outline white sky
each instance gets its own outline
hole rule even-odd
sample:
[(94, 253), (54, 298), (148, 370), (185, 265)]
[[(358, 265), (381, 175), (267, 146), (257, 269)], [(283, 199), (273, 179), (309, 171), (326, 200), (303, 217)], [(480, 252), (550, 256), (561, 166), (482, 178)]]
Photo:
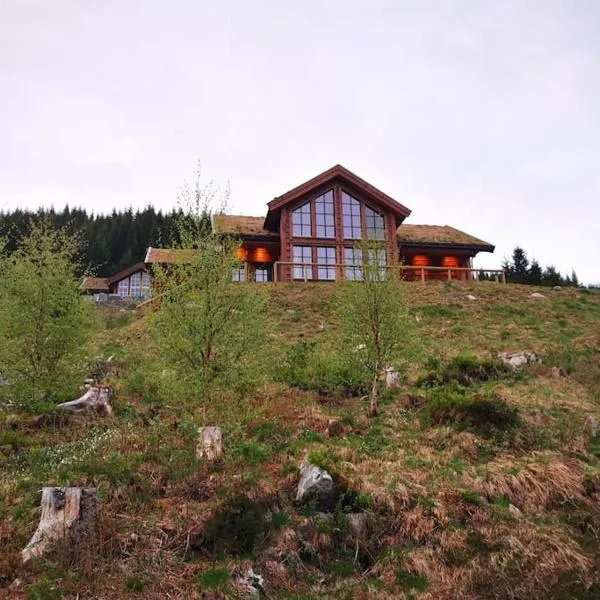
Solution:
[(183, 181), (193, 179), (197, 159), (201, 160), (206, 177), (231, 186), (231, 212), (264, 215), (267, 201), (339, 162), (413, 210), (408, 222), (452, 225), (497, 245), (495, 255), (480, 254), (475, 264), (494, 267), (519, 244), (544, 264), (555, 264), (563, 273), (575, 268), (584, 282), (600, 282), (600, 3), (596, 0), (303, 0), (203, 1), (175, 0), (0, 0), (0, 208), (77, 205), (100, 213), (127, 206), (171, 209)]

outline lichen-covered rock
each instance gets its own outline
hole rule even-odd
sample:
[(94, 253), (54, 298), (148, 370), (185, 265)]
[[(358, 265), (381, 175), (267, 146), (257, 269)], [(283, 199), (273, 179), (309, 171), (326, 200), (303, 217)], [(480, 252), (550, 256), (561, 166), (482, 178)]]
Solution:
[(539, 362), (539, 359), (537, 355), (531, 352), (522, 351), (515, 353), (500, 353), (498, 356), (501, 361), (512, 369), (517, 370), (528, 364)]
[(305, 502), (313, 499), (321, 502), (329, 500), (333, 496), (334, 483), (332, 478), (328, 471), (311, 463), (308, 459), (305, 459), (300, 468), (300, 476), (297, 489), (296, 501), (301, 502)]
[(545, 299), (546, 297), (545, 295), (538, 292), (535, 292), (530, 295), (530, 298), (537, 299)]
[(251, 568), (248, 568), (243, 574), (236, 578), (236, 582), (241, 589), (251, 598), (267, 598), (266, 594), (264, 590), (264, 579), (261, 575), (257, 573)]

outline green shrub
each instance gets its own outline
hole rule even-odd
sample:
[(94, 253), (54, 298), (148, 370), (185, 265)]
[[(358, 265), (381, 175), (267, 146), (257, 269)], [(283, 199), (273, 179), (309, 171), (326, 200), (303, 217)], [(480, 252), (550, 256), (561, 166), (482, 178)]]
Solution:
[(515, 407), (511, 407), (504, 399), (495, 396), (487, 397), (479, 395), (467, 396), (463, 389), (457, 387), (436, 388), (430, 392), (427, 405), (423, 412), (423, 417), (426, 424), (435, 425), (452, 425), (462, 428), (472, 429), (477, 433), (487, 437), (499, 432), (507, 431), (517, 426), (520, 422), (518, 411)]
[(145, 587), (145, 583), (140, 577), (136, 576), (130, 576), (126, 581), (125, 586), (127, 590), (136, 593), (142, 593)]
[(230, 573), (225, 569), (214, 568), (216, 569), (210, 569), (199, 575), (199, 590), (212, 589), (222, 589), (229, 583), (230, 577)]
[(275, 373), (275, 378), (291, 387), (296, 387), (306, 390), (313, 390), (324, 396), (347, 396), (351, 397), (365, 395), (369, 390), (368, 373), (359, 364), (351, 364), (336, 356), (321, 356), (316, 354), (316, 343), (301, 340), (290, 348), (282, 364)]
[(424, 591), (428, 589), (429, 583), (426, 577), (421, 575), (415, 574), (402, 570), (398, 570), (396, 573), (396, 581), (404, 590), (409, 591), (413, 590), (418, 591)]
[(479, 360), (472, 354), (463, 352), (452, 358), (447, 365), (443, 365), (439, 358), (433, 357), (427, 360), (425, 364), (428, 373), (419, 380), (418, 384), (424, 387), (431, 387), (442, 386), (454, 382), (464, 386), (469, 386), (476, 382), (499, 378), (510, 372), (509, 368), (500, 361), (494, 360)]

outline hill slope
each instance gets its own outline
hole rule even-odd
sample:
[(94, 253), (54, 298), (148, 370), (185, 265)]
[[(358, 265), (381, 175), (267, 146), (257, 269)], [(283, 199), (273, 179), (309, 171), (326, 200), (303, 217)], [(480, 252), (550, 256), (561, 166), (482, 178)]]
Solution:
[[(6, 415), (0, 439), (0, 547), (0, 593), (12, 598), (244, 598), (236, 579), (250, 568), (262, 576), (268, 598), (473, 598), (600, 598), (598, 567), (600, 523), (600, 438), (586, 427), (588, 415), (600, 416), (600, 295), (572, 289), (540, 290), (547, 298), (531, 299), (534, 288), (483, 283), (471, 286), (446, 283), (403, 285), (413, 330), (406, 357), (404, 387), (383, 397), (381, 415), (367, 420), (365, 400), (355, 396), (351, 374), (341, 377), (322, 368), (318, 382), (302, 369), (302, 358), (314, 352), (325, 364), (335, 341), (334, 284), (267, 285), (273, 328), (264, 355), (265, 379), (259, 390), (222, 403), (215, 411), (224, 430), (225, 460), (217, 466), (195, 460), (196, 426), (186, 403), (163, 387), (145, 317), (99, 316), (110, 328), (98, 329), (94, 342), (97, 355), (116, 355), (107, 377), (116, 388), (114, 416), (77, 418), (66, 423), (44, 422), (20, 415)], [(41, 485), (98, 485), (103, 517), (94, 544), (75, 557), (60, 552), (24, 569), (18, 557), (36, 527)], [(294, 503), (298, 468), (304, 456), (332, 472), (339, 494), (329, 508)], [(542, 360), (514, 373), (496, 362), (498, 352), (534, 351)], [(330, 438), (326, 430), (330, 419), (339, 419), (341, 432)]]

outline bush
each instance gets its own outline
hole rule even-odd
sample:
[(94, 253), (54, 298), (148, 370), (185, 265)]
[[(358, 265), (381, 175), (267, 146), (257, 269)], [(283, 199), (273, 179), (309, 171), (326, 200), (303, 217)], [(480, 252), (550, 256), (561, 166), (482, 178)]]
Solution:
[(418, 385), (425, 387), (433, 387), (445, 385), (454, 382), (464, 386), (469, 386), (478, 381), (485, 381), (501, 377), (510, 372), (509, 368), (501, 362), (496, 360), (479, 360), (474, 355), (467, 353), (460, 353), (452, 359), (447, 365), (443, 365), (439, 357), (431, 357), (424, 363), (428, 373), (418, 381)]
[(495, 396), (489, 397), (477, 395), (471, 397), (466, 395), (464, 390), (456, 387), (452, 388), (439, 388), (431, 391), (423, 416), (426, 423), (432, 425), (450, 424), (458, 427), (471, 429), (483, 436), (488, 437), (496, 433), (503, 432), (515, 427), (519, 424), (518, 410), (510, 405), (503, 399)]
[(313, 390), (324, 396), (346, 396), (355, 397), (367, 394), (370, 388), (368, 372), (358, 364), (351, 364), (338, 357), (316, 355), (316, 343), (301, 340), (291, 347), (281, 367), (276, 375), (276, 379), (292, 387), (297, 387), (304, 390)]

